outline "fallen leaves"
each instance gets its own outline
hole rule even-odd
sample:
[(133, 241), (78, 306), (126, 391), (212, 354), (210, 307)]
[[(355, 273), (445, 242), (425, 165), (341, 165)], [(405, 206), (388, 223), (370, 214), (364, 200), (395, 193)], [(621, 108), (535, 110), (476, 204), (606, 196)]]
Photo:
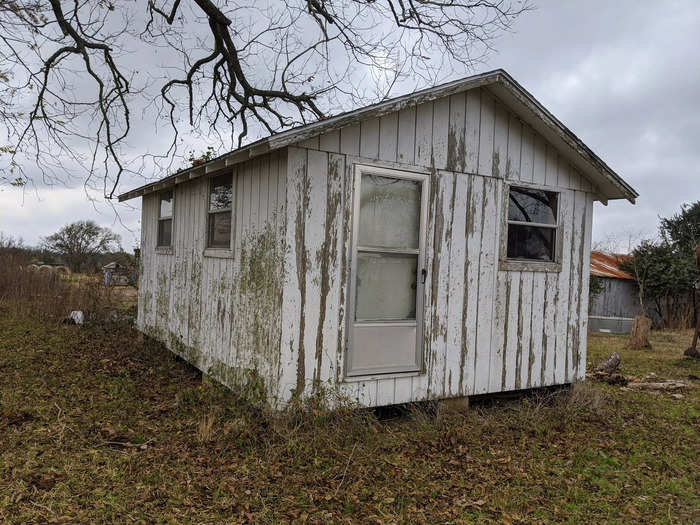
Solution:
[[(680, 439), (697, 423), (697, 388), (685, 390), (682, 399), (644, 394), (596, 384), (577, 401), (572, 395), (542, 401), (532, 397), (475, 407), (466, 415), (437, 422), (419, 408), (408, 415), (385, 422), (352, 411), (340, 418), (316, 408), (316, 413), (287, 420), (243, 404), (233, 393), (202, 384), (198, 373), (155, 344), (135, 345), (131, 330), (94, 333), (96, 326), (77, 331), (25, 321), (17, 325), (0, 318), (0, 356), (9, 374), (0, 375), (0, 519), (12, 522), (139, 522), (279, 522), (458, 523), (481, 522), (534, 523), (547, 521), (666, 520), (669, 507), (675, 521), (692, 521), (695, 471), (693, 441)], [(649, 370), (634, 368), (637, 355), (619, 350), (628, 369), (642, 377)], [(670, 356), (653, 364), (669, 378), (677, 365)], [(603, 388), (609, 397), (601, 406), (591, 402), (591, 395)], [(681, 378), (700, 371), (691, 362), (683, 365)], [(206, 416), (206, 440), (200, 425)], [(594, 349), (594, 357), (611, 351)], [(655, 352), (664, 347), (655, 341)]]

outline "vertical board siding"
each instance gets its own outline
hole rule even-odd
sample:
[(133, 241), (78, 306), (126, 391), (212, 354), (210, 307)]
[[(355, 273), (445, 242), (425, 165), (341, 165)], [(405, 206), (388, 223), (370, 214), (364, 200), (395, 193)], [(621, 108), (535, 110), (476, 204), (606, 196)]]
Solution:
[(589, 260), (591, 248), (592, 230), (593, 199), (590, 193), (586, 193), (586, 200), (585, 217), (583, 234), (584, 238), (583, 246), (583, 250), (580, 256), (583, 261), (580, 286), (581, 291), (578, 309), (578, 320), (579, 324), (578, 331), (579, 336), (577, 369), (576, 367), (574, 380), (581, 380), (585, 379), (586, 370), (587, 348), (588, 318), (589, 290), (590, 267)]
[[(455, 175), (448, 172), (438, 172), (435, 176), (437, 183), (437, 193), (435, 213), (435, 226), (431, 253), (432, 269), (430, 281), (425, 283), (431, 286), (431, 301), (429, 307), (429, 322), (430, 330), (426, 345), (429, 349), (429, 389), (437, 395), (444, 396), (446, 384), (447, 328), (449, 306), (450, 264), (453, 233), (453, 214), (455, 194)], [(441, 149), (446, 149), (446, 143), (440, 145)]]
[[(143, 198), (142, 225), (142, 271), (139, 290), (139, 328), (163, 342), (173, 351), (218, 380), (232, 387), (248, 382), (256, 375), (269, 393), (277, 388), (274, 370), (278, 368), (281, 296), (281, 257), (283, 245), (280, 241), (277, 221), (286, 203), (279, 200), (281, 153), (272, 153), (232, 169), (234, 191), (233, 200), (231, 257), (213, 257), (205, 254), (208, 195), (208, 178), (203, 178), (177, 185), (174, 190), (172, 254), (156, 250), (158, 194), (149, 195)], [(286, 170), (286, 157), (282, 169)]]
[[(230, 385), (253, 370), (262, 382), (271, 403), (280, 406), (297, 396), (307, 396), (330, 389), (340, 398), (350, 398), (370, 406), (494, 392), (565, 383), (585, 376), (585, 360), (588, 265), (594, 188), (556, 150), (485, 89), (476, 89), (420, 104), (315, 137), (293, 147), (246, 162), (236, 168), (232, 258), (204, 257), (207, 210), (207, 179), (196, 180), (176, 186), (173, 255), (155, 253), (158, 195), (147, 195), (142, 202), (142, 266), (138, 326), (162, 339), (170, 348)], [(355, 162), (423, 171), (430, 176), (424, 265), (428, 276), (423, 294), (423, 372), (344, 381), (347, 329), (351, 259)], [(562, 271), (552, 272), (503, 270), (499, 266), (506, 184), (520, 182), (549, 187), (560, 192)]]
[(449, 258), (449, 286), (447, 310), (447, 338), (445, 362), (447, 373), (445, 389), (448, 396), (459, 395), (463, 389), (461, 370), (464, 364), (462, 357), (463, 312), (465, 308), (465, 276), (464, 267), (467, 256), (466, 232), (468, 219), (466, 213), (469, 196), (469, 177), (462, 174), (454, 174), (454, 180), (452, 224), (452, 235)]
[(419, 105), (416, 109), (415, 144), (415, 164), (419, 166), (428, 167), (435, 167), (432, 157), (432, 143), (433, 121), (433, 103), (429, 102), (424, 104)]
[(484, 180), (484, 190), (481, 210), (476, 209), (476, 213), (481, 214), (483, 220), (481, 229), (479, 259), (479, 267), (477, 275), (478, 287), (477, 318), (474, 369), (474, 380), (472, 392), (478, 394), (488, 392), (489, 384), (489, 371), (492, 340), (494, 297), (498, 256), (498, 225), (500, 221), (500, 196), (501, 180), (487, 177)]
[(522, 144), (522, 125), (519, 119), (511, 113), (509, 116), (508, 141), (507, 148), (506, 173), (506, 179), (511, 181), (515, 180), (519, 180), (520, 176), (521, 154)]
[(397, 160), (398, 136), (398, 113), (391, 113), (380, 118), (379, 151), (378, 157), (380, 160), (393, 162)]
[(398, 125), (397, 148), (397, 162), (411, 165), (414, 164), (415, 154), (416, 127), (416, 107), (412, 106), (398, 111)]
[(573, 196), (570, 192), (561, 192), (561, 209), (560, 214), (563, 224), (571, 226), (564, 228), (562, 239), (562, 269), (558, 276), (558, 284), (555, 299), (556, 317), (556, 344), (554, 368), (554, 383), (562, 383), (566, 382), (566, 369), (571, 350), (568, 346), (567, 336), (570, 293), (570, 269), (573, 252), (572, 237), (574, 207)]

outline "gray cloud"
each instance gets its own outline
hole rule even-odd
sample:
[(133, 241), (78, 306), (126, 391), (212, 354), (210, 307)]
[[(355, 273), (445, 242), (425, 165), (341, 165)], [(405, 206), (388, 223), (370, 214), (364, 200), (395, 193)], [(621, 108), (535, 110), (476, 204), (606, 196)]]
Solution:
[(624, 202), (611, 202), (609, 206), (596, 205), (594, 220), (594, 241), (617, 236), (622, 241), (620, 249), (627, 248), (627, 236), (632, 230), (639, 236), (655, 236), (659, 215), (666, 216), (677, 211), (682, 203), (700, 199), (700, 103), (700, 71), (696, 65), (700, 57), (697, 30), (700, 25), (700, 3), (691, 0), (670, 2), (542, 2), (538, 10), (523, 18), (516, 27), (517, 33), (505, 36), (498, 45), (500, 53), (492, 58), (487, 66), (504, 67), (608, 163), (641, 194), (636, 207)]
[[(700, 199), (700, 70), (697, 65), (700, 54), (697, 31), (700, 26), (700, 4), (694, 0), (666, 2), (615, 1), (555, 2), (542, 0), (535, 11), (526, 14), (516, 22), (513, 33), (504, 35), (495, 43), (498, 53), (492, 55), (482, 69), (505, 68), (633, 186), (640, 192), (637, 206), (621, 201), (611, 202), (609, 206), (596, 205), (594, 221), (594, 241), (619, 238), (624, 249), (630, 232), (646, 237), (655, 235), (659, 215), (666, 216), (676, 211), (682, 203)], [(119, 206), (121, 219), (132, 231), (115, 222), (112, 208), (103, 204), (94, 205), (85, 200), (82, 187), (72, 190), (44, 187), (38, 189), (42, 202), (30, 191), (22, 197), (21, 192), (10, 190), (0, 191), (0, 230), (22, 236), (31, 244), (74, 218), (95, 218), (100, 224), (111, 226), (123, 236), (126, 248), (132, 245), (139, 227), (139, 210)], [(160, 129), (146, 111), (135, 122), (129, 148), (138, 153), (161, 151), (170, 138), (169, 130)], [(122, 190), (144, 183), (143, 177), (126, 176), (121, 186)], [(196, 150), (204, 149), (205, 142), (200, 138), (190, 138), (188, 143)], [(407, 79), (393, 93), (399, 94), (415, 88)]]

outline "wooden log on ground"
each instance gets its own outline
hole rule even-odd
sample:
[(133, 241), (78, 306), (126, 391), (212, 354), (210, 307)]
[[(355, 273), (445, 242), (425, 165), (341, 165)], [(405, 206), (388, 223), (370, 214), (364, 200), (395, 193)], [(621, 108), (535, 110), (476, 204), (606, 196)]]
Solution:
[(596, 367), (595, 372), (602, 372), (608, 374), (612, 374), (619, 367), (621, 360), (620, 356), (616, 351), (610, 355), (601, 363)]
[(627, 384), (627, 388), (638, 390), (663, 391), (670, 392), (687, 389), (690, 386), (686, 383), (681, 381), (667, 380), (663, 380), (655, 382), (631, 382)]

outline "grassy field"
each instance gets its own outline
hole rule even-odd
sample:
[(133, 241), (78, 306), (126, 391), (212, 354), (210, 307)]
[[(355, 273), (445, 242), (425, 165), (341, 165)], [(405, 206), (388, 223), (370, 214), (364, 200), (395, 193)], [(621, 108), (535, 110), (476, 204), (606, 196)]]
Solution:
[(680, 358), (691, 337), (689, 332), (654, 333), (652, 351), (625, 351), (621, 337), (594, 335), (589, 340), (589, 368), (615, 349), (623, 356), (623, 373), (641, 377), (653, 371), (661, 377), (686, 380), (694, 386), (680, 399), (590, 382), (565, 392), (478, 403), (467, 413), (435, 419), (427, 408), (416, 408), (380, 421), (373, 412), (352, 410), (328, 412), (318, 408), (275, 416), (216, 386), (201, 381), (201, 375), (156, 344), (142, 341), (128, 326), (68, 326), (0, 313), (0, 519), (3, 523), (54, 522), (237, 522), (511, 523), (570, 522), (700, 523), (699, 405), (698, 382), (688, 377), (700, 375), (700, 363)]

